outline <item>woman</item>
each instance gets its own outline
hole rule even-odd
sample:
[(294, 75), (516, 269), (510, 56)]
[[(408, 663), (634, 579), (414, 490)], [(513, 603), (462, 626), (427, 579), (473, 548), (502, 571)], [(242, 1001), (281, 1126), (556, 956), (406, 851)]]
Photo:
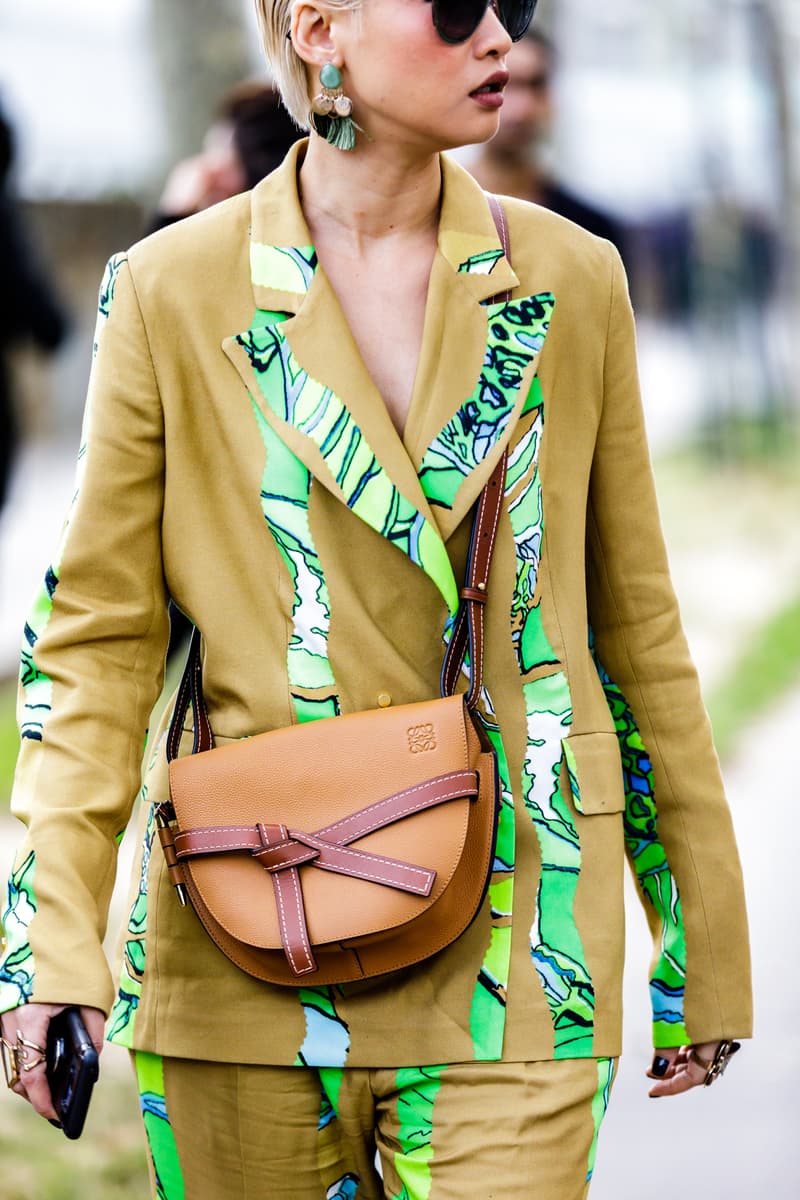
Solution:
[[(22, 1060), (18, 1088), (44, 1116), (53, 1116), (40, 1059), (50, 1015), (64, 1003), (80, 1004), (97, 1043), (110, 1009), (110, 1039), (134, 1050), (158, 1196), (523, 1197), (574, 1200), (585, 1194), (620, 1045), (623, 847), (626, 841), (653, 929), (654, 1097), (706, 1083), (750, 1025), (746, 936), (738, 862), (717, 764), (665, 564), (638, 397), (632, 319), (619, 257), (611, 246), (537, 207), (505, 199), (512, 262), (508, 261), (483, 192), (440, 151), (490, 138), (498, 126), (510, 34), (522, 35), (534, 4), (403, 0), (259, 0), (266, 49), (291, 113), (317, 130), (253, 191), (152, 237), (113, 262), (104, 286), (79, 491), (43, 598), (26, 630), (21, 756), (14, 804), (30, 827), (13, 875), (2, 996), (3, 1032)], [(166, 798), (165, 720), (145, 752), (142, 858), (136, 867), (116, 1002), (100, 945), (117, 844), (139, 785), (142, 737), (161, 683), (169, 594), (203, 633), (205, 694), (218, 743), (321, 716), (425, 700), (438, 694), (443, 639), (457, 604), (474, 502), (507, 447), (509, 466), (486, 621), (484, 722), (497, 751), (503, 792), (494, 869), (480, 916), (454, 944), (415, 968), (357, 985), (295, 989), (264, 984), (234, 967), (176, 900), (154, 841), (153, 805)]]

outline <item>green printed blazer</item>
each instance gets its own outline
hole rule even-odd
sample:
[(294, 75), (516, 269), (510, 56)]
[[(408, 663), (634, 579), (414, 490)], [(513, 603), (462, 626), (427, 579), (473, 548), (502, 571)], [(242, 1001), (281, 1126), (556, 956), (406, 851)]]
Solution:
[[(112, 1041), (161, 1054), (259, 1063), (369, 1066), (617, 1055), (620, 1049), (624, 857), (630, 858), (655, 941), (650, 983), (656, 1046), (749, 1034), (748, 950), (739, 862), (709, 729), (668, 576), (638, 393), (632, 316), (623, 270), (613, 247), (539, 207), (507, 199), (513, 266), (504, 257), (485, 197), (462, 168), (442, 158), (443, 198), (419, 364), (405, 435), (399, 437), (358, 353), (333, 290), (317, 260), (297, 197), (297, 150), (254, 190), (153, 236), (111, 262), (104, 282), (76, 492), (60, 545), (24, 635), (20, 703), (22, 749), (12, 803), (29, 828), (11, 877), (0, 982), (0, 1010), (32, 1000), (92, 1004), (109, 1012)], [(245, 976), (220, 953), (170, 887), (154, 831), (153, 806), (167, 795), (164, 728), (146, 730), (163, 681), (170, 595), (203, 633), (206, 695), (218, 743), (294, 723), (437, 696), (443, 648), (456, 610), (474, 501), (505, 448), (510, 464), (488, 609), (483, 718), (499, 759), (503, 798), (493, 872), (483, 910), (458, 941), (423, 966), (380, 980), (331, 988), (281, 989)], [(101, 949), (120, 838), (139, 794), (139, 847), (114, 980)]]

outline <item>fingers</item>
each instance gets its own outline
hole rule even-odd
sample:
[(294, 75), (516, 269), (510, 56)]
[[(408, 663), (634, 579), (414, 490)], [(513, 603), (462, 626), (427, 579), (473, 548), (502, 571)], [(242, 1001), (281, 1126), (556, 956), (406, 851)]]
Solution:
[(673, 1047), (656, 1050), (651, 1066), (646, 1073), (649, 1078), (657, 1080), (655, 1086), (649, 1090), (648, 1096), (655, 1098), (679, 1094), (705, 1084), (708, 1071), (708, 1065), (713, 1059), (719, 1045), (718, 1041), (692, 1046)]
[[(0, 1016), (2, 1035), (10, 1047), (15, 1049), (23, 1042), (16, 1055), (19, 1069), (19, 1078), (12, 1090), (30, 1103), (38, 1114), (51, 1121), (57, 1121), (46, 1073), (45, 1053), (49, 1025), (52, 1018), (64, 1009), (67, 1005), (29, 1003)], [(81, 1016), (98, 1055), (102, 1051), (105, 1019), (104, 1013), (97, 1008), (80, 1007)]]
[(57, 1120), (57, 1115), (53, 1106), (49, 1085), (47, 1080), (45, 1063), (41, 1063), (29, 1071), (25, 1071), (20, 1080), (21, 1092), (39, 1115), (49, 1120)]
[(661, 1079), (671, 1077), (674, 1071), (675, 1064), (680, 1052), (680, 1047), (675, 1047), (656, 1050), (651, 1064), (646, 1074), (650, 1079)]
[(100, 1055), (104, 1047), (105, 1015), (100, 1009), (82, 1006), (79, 1011), (82, 1019), (96, 1051)]
[(14, 1047), (23, 1042), (22, 1048), (18, 1055), (19, 1079), (12, 1090), (29, 1101), (37, 1113), (50, 1120), (56, 1119), (46, 1075), (45, 1052), (47, 1041), (47, 1032), (51, 1017), (61, 1010), (64, 1006), (31, 1003), (10, 1011), (2, 1016), (2, 1033), (7, 1042)]

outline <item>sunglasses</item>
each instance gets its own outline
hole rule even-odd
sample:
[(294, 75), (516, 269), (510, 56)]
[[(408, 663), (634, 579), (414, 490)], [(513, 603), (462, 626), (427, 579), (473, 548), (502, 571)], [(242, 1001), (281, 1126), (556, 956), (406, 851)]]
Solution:
[(432, 14), (434, 27), (441, 40), (448, 44), (455, 45), (467, 41), (476, 31), (483, 20), (489, 5), (493, 7), (501, 23), (513, 41), (518, 41), (525, 35), (532, 21), (538, 0), (432, 0)]

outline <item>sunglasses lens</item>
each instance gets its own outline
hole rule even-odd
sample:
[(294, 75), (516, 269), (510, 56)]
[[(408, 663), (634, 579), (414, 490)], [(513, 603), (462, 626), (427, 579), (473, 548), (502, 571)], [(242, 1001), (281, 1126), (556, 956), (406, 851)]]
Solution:
[(436, 30), (440, 38), (447, 43), (455, 45), (466, 41), (471, 37), (482, 21), (488, 6), (488, 0), (433, 0), (433, 19)]
[(513, 41), (518, 41), (525, 35), (532, 21), (539, 0), (497, 0), (497, 7), (499, 18)]

